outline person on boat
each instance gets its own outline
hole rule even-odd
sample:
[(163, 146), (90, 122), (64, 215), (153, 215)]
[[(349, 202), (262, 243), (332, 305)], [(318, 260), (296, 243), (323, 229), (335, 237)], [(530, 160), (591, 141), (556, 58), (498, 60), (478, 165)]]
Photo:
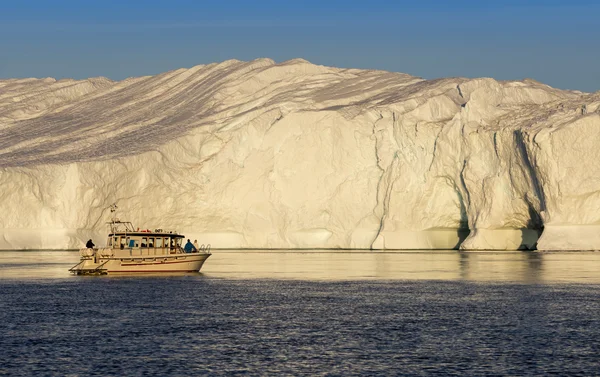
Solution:
[(196, 251), (199, 251), (200, 249), (198, 242), (198, 240), (194, 240), (193, 245)]
[(190, 239), (188, 239), (186, 245), (184, 247), (184, 251), (187, 253), (191, 253), (198, 250), (196, 248), (191, 242)]
[(88, 248), (93, 249), (95, 245), (94, 244), (92, 241), (92, 239), (89, 239), (86, 244), (86, 248)]

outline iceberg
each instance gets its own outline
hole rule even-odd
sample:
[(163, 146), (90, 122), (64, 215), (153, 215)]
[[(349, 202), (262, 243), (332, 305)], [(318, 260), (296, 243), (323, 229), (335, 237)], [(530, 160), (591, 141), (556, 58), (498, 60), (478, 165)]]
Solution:
[(268, 58), (245, 62), (234, 60), (117, 81), (101, 78), (82, 80), (28, 79), (0, 79), (0, 249), (77, 249), (89, 239), (104, 239), (111, 203), (119, 205), (121, 216), (136, 224), (174, 230), (217, 248), (446, 249), (479, 250), (600, 250), (600, 94), (556, 89), (532, 80), (500, 81), (489, 78), (448, 78), (428, 80), (400, 73), (319, 66), (298, 58), (278, 64)]

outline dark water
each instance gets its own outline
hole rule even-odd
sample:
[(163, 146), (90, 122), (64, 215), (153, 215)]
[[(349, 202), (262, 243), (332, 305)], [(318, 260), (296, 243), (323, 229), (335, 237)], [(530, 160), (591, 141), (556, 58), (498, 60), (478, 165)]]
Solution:
[(217, 252), (207, 262), (202, 274), (136, 277), (70, 277), (65, 270), (77, 260), (76, 252), (0, 252), (0, 375), (251, 375), (599, 375), (600, 347), (600, 253), (556, 254), (503, 253), (499, 254), (423, 253), (418, 254)]

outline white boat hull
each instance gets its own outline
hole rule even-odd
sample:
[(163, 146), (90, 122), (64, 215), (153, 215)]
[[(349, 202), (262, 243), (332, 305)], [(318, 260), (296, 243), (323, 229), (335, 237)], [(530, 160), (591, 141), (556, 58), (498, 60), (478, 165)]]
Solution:
[(70, 271), (78, 275), (85, 274), (124, 274), (147, 273), (170, 273), (199, 272), (206, 259), (211, 255), (207, 253), (191, 253), (187, 254), (182, 254), (154, 256), (126, 257), (86, 257), (82, 258), (79, 264), (73, 267)]

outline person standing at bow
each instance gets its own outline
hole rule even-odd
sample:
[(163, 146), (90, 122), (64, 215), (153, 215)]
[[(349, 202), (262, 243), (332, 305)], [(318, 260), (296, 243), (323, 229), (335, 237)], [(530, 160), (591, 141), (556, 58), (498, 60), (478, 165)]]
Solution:
[(191, 253), (198, 250), (197, 249), (191, 242), (190, 239), (188, 239), (186, 244), (184, 247), (185, 254), (186, 253)]

